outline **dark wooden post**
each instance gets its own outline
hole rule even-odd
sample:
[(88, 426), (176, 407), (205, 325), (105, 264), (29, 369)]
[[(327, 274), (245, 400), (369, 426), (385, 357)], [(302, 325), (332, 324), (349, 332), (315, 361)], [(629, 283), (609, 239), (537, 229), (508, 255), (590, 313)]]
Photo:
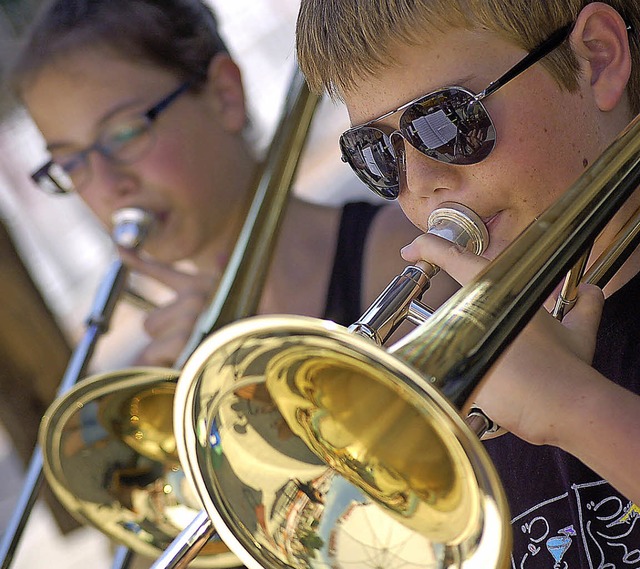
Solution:
[[(71, 352), (68, 342), (24, 264), (6, 227), (0, 222), (0, 418), (22, 462), (26, 465), (32, 455), (41, 418), (55, 396), (60, 381), (64, 374)], [(55, 499), (45, 484), (45, 498), (61, 530), (67, 532), (79, 525)]]

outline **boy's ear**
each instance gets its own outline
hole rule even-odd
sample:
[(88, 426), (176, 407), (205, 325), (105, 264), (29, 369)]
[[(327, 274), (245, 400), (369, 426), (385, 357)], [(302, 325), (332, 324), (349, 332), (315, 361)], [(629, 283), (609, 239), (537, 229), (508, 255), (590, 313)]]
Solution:
[(240, 69), (227, 53), (218, 53), (211, 60), (208, 67), (208, 79), (205, 88), (213, 104), (216, 115), (219, 119), (221, 127), (229, 132), (234, 133), (241, 131), (244, 127), (247, 119), (246, 115), (245, 96)]
[(601, 111), (609, 111), (615, 108), (624, 95), (631, 71), (631, 58), (629, 46), (627, 24), (613, 7), (601, 2), (593, 2), (586, 5), (577, 17), (574, 29), (571, 35), (571, 44), (576, 54), (582, 61), (583, 71), (590, 83), (596, 103)]

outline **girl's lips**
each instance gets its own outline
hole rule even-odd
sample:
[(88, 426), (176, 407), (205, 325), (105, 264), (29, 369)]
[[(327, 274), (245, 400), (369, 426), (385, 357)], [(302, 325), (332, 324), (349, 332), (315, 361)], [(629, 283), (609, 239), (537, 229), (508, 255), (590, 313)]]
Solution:
[(156, 212), (155, 214), (156, 224), (165, 226), (169, 218), (169, 212), (167, 211), (162, 211), (160, 212)]

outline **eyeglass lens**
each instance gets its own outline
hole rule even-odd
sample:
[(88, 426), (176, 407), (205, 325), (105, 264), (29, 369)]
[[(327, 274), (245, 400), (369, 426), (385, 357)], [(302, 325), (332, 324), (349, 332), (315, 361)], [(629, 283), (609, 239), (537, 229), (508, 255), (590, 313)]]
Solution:
[[(90, 177), (89, 155), (93, 150), (112, 161), (119, 163), (128, 163), (137, 160), (152, 145), (152, 138), (150, 130), (150, 121), (143, 117), (132, 117), (124, 122), (116, 124), (103, 132), (95, 144), (81, 152), (57, 158), (49, 166), (48, 177), (58, 186), (67, 191), (77, 190), (85, 185)], [(42, 179), (42, 183), (47, 183), (47, 179)]]

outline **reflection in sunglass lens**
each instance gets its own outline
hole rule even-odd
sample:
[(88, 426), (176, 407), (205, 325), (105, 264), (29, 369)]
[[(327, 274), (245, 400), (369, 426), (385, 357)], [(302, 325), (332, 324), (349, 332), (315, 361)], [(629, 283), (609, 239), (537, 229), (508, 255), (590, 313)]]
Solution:
[[(423, 154), (443, 163), (458, 165), (476, 164), (486, 158), (495, 145), (495, 129), (490, 117), (481, 102), (476, 100), (473, 94), (459, 87), (452, 87), (428, 95), (410, 104), (403, 112), (399, 120), (399, 132), (406, 141)], [(399, 176), (395, 152), (389, 136), (373, 126), (364, 125), (345, 132), (340, 140), (343, 157), (361, 179), (377, 194), (387, 199), (396, 199), (399, 192)]]
[(475, 100), (472, 94), (460, 88), (450, 88), (430, 95), (422, 100), (417, 101), (405, 110), (400, 119), (400, 130), (407, 141), (425, 155), (448, 164), (462, 165), (475, 164), (486, 158), (495, 145), (495, 127), (481, 102)]
[(395, 152), (388, 136), (380, 130), (372, 127), (361, 127), (363, 128), (345, 132), (341, 137), (340, 142), (344, 160), (349, 164), (362, 181), (383, 197), (387, 199), (396, 199), (398, 191), (398, 173)]

